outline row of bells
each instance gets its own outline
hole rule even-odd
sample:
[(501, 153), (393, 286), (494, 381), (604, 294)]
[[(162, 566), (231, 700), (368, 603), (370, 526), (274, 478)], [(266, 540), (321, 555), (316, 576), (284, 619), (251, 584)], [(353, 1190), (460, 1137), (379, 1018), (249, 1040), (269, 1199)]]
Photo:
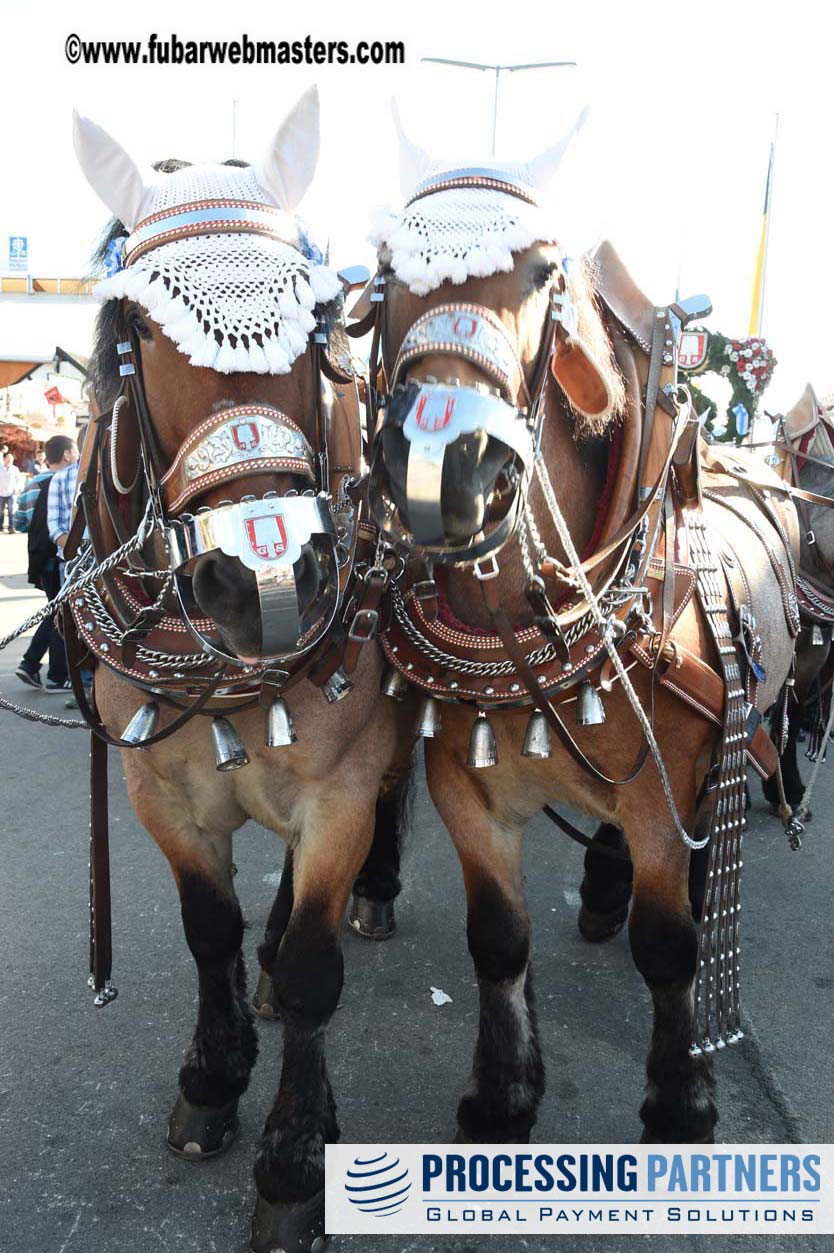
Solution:
[[(247, 765), (250, 759), (234, 725), (224, 716), (214, 716), (211, 731), (217, 771), (230, 771)], [(471, 730), (467, 763), (470, 768), (479, 769), (494, 766), (498, 760), (496, 738), (489, 718), (484, 710), (479, 710)], [(290, 710), (285, 700), (279, 697), (268, 707), (264, 743), (267, 748), (285, 747), (298, 741)], [(525, 733), (521, 754), (526, 758), (547, 759), (552, 755), (551, 733), (545, 715), (537, 709), (531, 713)], [(140, 747), (155, 735), (159, 721), (159, 705), (152, 701), (142, 706), (133, 716), (123, 734), (123, 740), (131, 746)], [(599, 725), (605, 721), (605, 712), (599, 693), (589, 680), (580, 684), (577, 696), (576, 721), (579, 726)], [(423, 738), (437, 738), (442, 732), (441, 704), (435, 697), (424, 696), (418, 713), (417, 734)], [(342, 670), (337, 670), (323, 686), (322, 691), (329, 703), (334, 703), (348, 695), (354, 685)], [(399, 701), (404, 700), (409, 686), (401, 674), (392, 667), (383, 678), (382, 693)]]
[[(238, 732), (230, 720), (222, 716), (215, 716), (212, 721), (211, 733), (217, 771), (223, 772), (241, 768), (249, 763), (250, 759)], [(284, 699), (279, 697), (270, 704), (267, 713), (264, 743), (267, 748), (285, 747), (297, 742), (297, 735), (289, 707)], [(122, 737), (127, 744), (139, 748), (155, 735), (159, 722), (159, 705), (152, 700), (139, 708), (126, 727)], [(353, 687), (352, 681), (338, 668), (320, 689), (328, 703), (335, 703), (349, 694)]]
[[(484, 710), (479, 710), (471, 729), (467, 762), (467, 766), (476, 770), (497, 765), (498, 758), (495, 734), (488, 716)], [(535, 759), (546, 759), (552, 756), (551, 732), (546, 717), (540, 710), (534, 709), (529, 718), (521, 751), (522, 756)], [(599, 692), (589, 680), (580, 683), (577, 695), (576, 720), (579, 726), (599, 725), (605, 722), (605, 711)], [(442, 731), (441, 703), (433, 696), (424, 696), (421, 702), (418, 716), (417, 733), (424, 738), (437, 738)], [(398, 670), (390, 668), (383, 679), (382, 692), (395, 700), (404, 701), (409, 684)]]

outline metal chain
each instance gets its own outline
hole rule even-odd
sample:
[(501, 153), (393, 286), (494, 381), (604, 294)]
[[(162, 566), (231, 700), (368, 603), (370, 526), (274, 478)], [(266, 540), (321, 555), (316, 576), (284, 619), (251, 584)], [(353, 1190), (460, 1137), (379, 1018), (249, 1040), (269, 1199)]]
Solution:
[[(404, 599), (397, 583), (393, 581), (391, 588), (395, 615), (399, 624), (416, 648), (430, 660), (448, 669), (473, 676), (490, 677), (504, 677), (515, 673), (515, 665), (510, 661), (493, 662), (487, 661), (471, 661), (446, 653), (423, 635), (406, 612)], [(532, 666), (543, 665), (561, 656), (561, 651), (549, 643), (527, 654), (527, 661)], [(586, 615), (566, 630), (565, 637), (570, 645), (584, 635), (592, 624), (590, 615)]]

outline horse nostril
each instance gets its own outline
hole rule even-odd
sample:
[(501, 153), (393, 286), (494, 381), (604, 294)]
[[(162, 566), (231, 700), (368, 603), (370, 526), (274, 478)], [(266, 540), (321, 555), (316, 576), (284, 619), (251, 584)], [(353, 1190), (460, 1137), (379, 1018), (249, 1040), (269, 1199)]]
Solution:
[(233, 612), (241, 612), (254, 589), (254, 577), (235, 559), (205, 556), (196, 566), (192, 583), (196, 601), (205, 609), (222, 607)]

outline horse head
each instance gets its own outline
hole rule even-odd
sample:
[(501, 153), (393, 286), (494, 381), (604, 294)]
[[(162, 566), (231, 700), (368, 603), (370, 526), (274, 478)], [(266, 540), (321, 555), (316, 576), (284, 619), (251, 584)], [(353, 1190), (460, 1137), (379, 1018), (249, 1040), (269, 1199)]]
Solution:
[[(85, 176), (115, 216), (99, 254), (109, 273), (96, 292), (103, 301), (92, 368), (94, 399), (105, 414), (115, 406), (107, 464), (118, 493), (137, 480), (153, 497), (185, 614), (200, 643), (221, 657), (250, 661), (294, 655), (317, 643), (329, 625), (338, 599), (338, 574), (321, 427), (321, 380), (313, 362), (312, 335), (320, 340), (342, 286), (308, 241), (294, 212), (313, 178), (319, 151), (319, 100), (314, 87), (293, 107), (260, 163), (192, 164), (166, 161), (144, 172), (115, 140), (89, 120), (75, 116), (75, 148)], [(211, 640), (195, 626), (193, 608), (219, 628)]]
[(527, 163), (435, 164), (400, 132), (401, 170), (407, 204), (400, 214), (381, 214), (373, 229), (378, 250), (382, 358), (390, 395), (378, 422), (370, 496), (379, 523), (406, 545), (458, 560), (496, 550), (509, 536), (529, 479), (546, 410), (559, 402), (571, 412), (579, 434), (599, 433), (622, 406), (622, 384), (595, 301), (585, 264), (568, 262), (539, 200), (583, 118), (556, 147)]

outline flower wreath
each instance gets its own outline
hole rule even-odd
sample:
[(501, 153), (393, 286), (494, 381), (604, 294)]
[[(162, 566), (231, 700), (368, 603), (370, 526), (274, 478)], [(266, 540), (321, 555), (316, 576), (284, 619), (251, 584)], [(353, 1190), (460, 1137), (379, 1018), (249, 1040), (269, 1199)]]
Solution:
[[(707, 354), (704, 362), (692, 372), (698, 375), (712, 373), (727, 378), (731, 387), (731, 396), (726, 411), (726, 429), (721, 435), (712, 437), (723, 441), (740, 443), (755, 418), (760, 400), (772, 377), (777, 361), (772, 350), (761, 337), (730, 338), (709, 330)], [(695, 406), (699, 416), (710, 408), (714, 411), (703, 424), (711, 436), (717, 414), (715, 403), (689, 379), (689, 384)], [(704, 332), (703, 327), (693, 329)]]

